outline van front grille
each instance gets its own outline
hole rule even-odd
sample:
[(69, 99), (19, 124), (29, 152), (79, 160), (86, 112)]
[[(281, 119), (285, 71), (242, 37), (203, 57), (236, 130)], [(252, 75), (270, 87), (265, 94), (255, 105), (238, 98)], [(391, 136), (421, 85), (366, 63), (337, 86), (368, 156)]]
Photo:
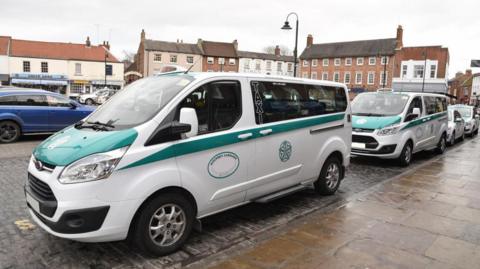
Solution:
[(56, 201), (56, 199), (53, 192), (49, 186), (49, 185), (35, 177), (31, 174), (29, 172), (28, 177), (28, 185), (33, 193), (35, 195), (45, 201)]

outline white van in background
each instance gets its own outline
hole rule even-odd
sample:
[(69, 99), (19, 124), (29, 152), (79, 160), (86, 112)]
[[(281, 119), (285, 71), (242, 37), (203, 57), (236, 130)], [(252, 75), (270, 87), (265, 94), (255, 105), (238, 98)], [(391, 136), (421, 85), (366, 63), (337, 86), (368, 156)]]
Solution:
[(436, 149), (440, 154), (446, 150), (447, 128), (447, 101), (445, 96), (437, 94), (406, 92), (382, 91), (383, 92), (364, 93), (357, 96), (352, 103), (352, 155), (370, 156), (388, 159), (397, 159), (400, 165), (406, 166), (410, 164), (412, 158), (412, 154), (424, 150)]
[(196, 73), (178, 72), (154, 76), (136, 81), (120, 91), (83, 121), (52, 136), (35, 148), (28, 167), (28, 179), (26, 185), (26, 199), (32, 218), (43, 228), (56, 236), (81, 241), (93, 242), (122, 240), (129, 236), (140, 249), (157, 256), (175, 251), (185, 242), (197, 220), (216, 213), (251, 202), (266, 202), (306, 188), (314, 188), (319, 194), (333, 195), (338, 188), (350, 161), (351, 132), (350, 111), (347, 90), (343, 84), (313, 80), (227, 73)]

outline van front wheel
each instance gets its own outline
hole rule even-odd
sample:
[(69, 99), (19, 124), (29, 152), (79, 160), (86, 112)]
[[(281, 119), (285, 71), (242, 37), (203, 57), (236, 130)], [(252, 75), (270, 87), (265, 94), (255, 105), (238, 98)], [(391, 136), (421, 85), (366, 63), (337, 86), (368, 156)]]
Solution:
[(179, 249), (184, 243), (189, 236), (191, 232), (194, 219), (194, 209), (191, 203), (186, 198), (179, 194), (167, 193), (158, 196), (151, 200), (142, 208), (137, 217), (132, 230), (131, 239), (134, 244), (142, 251), (151, 255), (158, 256), (169, 254)]
[(413, 153), (413, 147), (411, 142), (409, 140), (404, 146), (398, 159), (398, 162), (400, 165), (405, 167), (409, 165), (411, 161)]
[(340, 185), (342, 174), (342, 170), (343, 168), (341, 162), (335, 157), (331, 157), (326, 160), (323, 166), (318, 179), (314, 184), (315, 189), (319, 194), (326, 195), (332, 195), (336, 192)]
[(446, 141), (446, 137), (445, 133), (443, 134), (442, 134), (441, 138), (437, 145), (436, 152), (439, 154), (443, 154), (446, 150), (447, 145), (446, 147), (447, 142)]

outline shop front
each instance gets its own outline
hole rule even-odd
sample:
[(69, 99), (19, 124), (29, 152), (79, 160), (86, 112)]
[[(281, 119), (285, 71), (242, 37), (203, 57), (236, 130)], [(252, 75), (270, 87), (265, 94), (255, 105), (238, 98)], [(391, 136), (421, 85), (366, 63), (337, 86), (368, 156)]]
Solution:
[(120, 80), (107, 80), (105, 85), (105, 80), (91, 80), (91, 84), (93, 88), (93, 92), (94, 91), (105, 88), (106, 87), (111, 88), (109, 89), (119, 90), (123, 87), (124, 81)]
[(19, 87), (28, 88), (41, 89), (62, 94), (66, 94), (68, 82), (67, 77), (68, 76), (56, 74), (45, 74), (15, 73), (17, 74), (12, 74), (11, 79), (11, 85)]

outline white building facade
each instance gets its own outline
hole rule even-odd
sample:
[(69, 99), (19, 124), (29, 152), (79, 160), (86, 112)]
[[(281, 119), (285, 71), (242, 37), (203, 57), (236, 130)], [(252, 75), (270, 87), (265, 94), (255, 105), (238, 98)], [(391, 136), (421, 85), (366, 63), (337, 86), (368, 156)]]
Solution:
[[(428, 60), (407, 60), (401, 61), (400, 66), (400, 77), (394, 77), (393, 82), (394, 88), (398, 90), (410, 90), (410, 85), (415, 85), (416, 89), (423, 86), (425, 91), (432, 92), (447, 92), (448, 86), (448, 77), (438, 77), (439, 64), (438, 60)], [(448, 63), (445, 69), (448, 70)]]
[(239, 72), (248, 73), (253, 73), (270, 75), (293, 76), (294, 74), (294, 56), (285, 56), (281, 55), (278, 46), (277, 46), (275, 54), (271, 54), (254, 52), (242, 51), (238, 51), (239, 61)]

